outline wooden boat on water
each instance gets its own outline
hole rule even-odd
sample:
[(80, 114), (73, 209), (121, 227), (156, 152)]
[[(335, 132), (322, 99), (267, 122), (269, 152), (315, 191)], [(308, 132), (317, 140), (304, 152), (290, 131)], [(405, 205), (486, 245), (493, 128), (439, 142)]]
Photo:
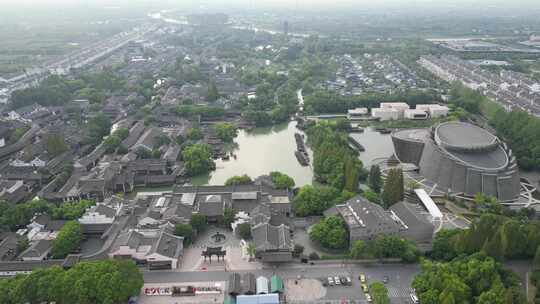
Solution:
[(303, 166), (307, 166), (309, 165), (309, 161), (302, 152), (298, 151), (295, 151), (295, 155), (299, 163)]
[(382, 134), (389, 134), (393, 131), (391, 129), (387, 128), (375, 128), (375, 130)]

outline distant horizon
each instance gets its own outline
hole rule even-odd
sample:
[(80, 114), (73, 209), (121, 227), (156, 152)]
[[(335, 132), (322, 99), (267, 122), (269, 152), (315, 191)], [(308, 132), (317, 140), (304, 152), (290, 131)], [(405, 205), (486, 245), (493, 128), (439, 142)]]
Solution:
[(445, 1), (425, 0), (381, 0), (377, 1), (365, 0), (252, 0), (154, 0), (83, 0), (76, 2), (72, 0), (3, 0), (3, 7), (7, 9), (31, 9), (35, 10), (53, 8), (60, 6), (64, 8), (86, 8), (91, 7), (96, 8), (110, 6), (128, 10), (142, 7), (159, 9), (164, 7), (193, 10), (234, 10), (245, 11), (294, 9), (300, 12), (311, 12), (321, 10), (338, 11), (356, 9), (360, 11), (366, 10), (391, 9), (415, 10), (421, 15), (422, 10), (433, 11), (448, 9), (463, 11), (476, 10), (504, 10), (510, 14), (516, 12), (528, 12), (540, 10), (540, 1), (534, 0), (509, 1), (503, 0), (478, 0), (474, 1), (466, 0)]

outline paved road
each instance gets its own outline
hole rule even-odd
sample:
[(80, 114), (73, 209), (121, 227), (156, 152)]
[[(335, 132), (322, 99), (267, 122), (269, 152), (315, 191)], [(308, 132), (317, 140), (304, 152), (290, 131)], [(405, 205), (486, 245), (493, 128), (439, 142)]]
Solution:
[[(351, 299), (358, 303), (365, 303), (365, 299), (360, 287), (360, 283), (358, 277), (360, 273), (365, 273), (369, 282), (381, 281), (384, 276), (388, 276), (390, 279), (387, 287), (393, 304), (409, 303), (408, 299), (411, 288), (410, 287), (415, 274), (419, 272), (419, 265), (399, 264), (360, 265), (352, 264), (348, 265), (336, 264), (300, 265), (297, 264), (265, 269), (249, 271), (255, 274), (256, 276), (263, 275), (268, 277), (274, 274), (278, 275), (285, 279), (291, 279), (296, 278), (300, 275), (305, 278), (325, 278), (329, 276), (350, 276), (353, 280), (353, 287), (334, 286), (327, 288), (327, 293), (322, 303), (333, 300)], [(220, 281), (227, 281), (229, 276), (230, 272), (224, 271), (190, 272), (164, 271), (144, 271), (144, 283), (170, 283)], [(243, 273), (248, 271), (237, 271)]]

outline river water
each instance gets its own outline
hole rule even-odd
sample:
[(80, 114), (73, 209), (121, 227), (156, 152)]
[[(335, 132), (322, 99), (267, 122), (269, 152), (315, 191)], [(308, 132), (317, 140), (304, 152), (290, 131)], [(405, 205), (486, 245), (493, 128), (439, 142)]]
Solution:
[(373, 129), (372, 127), (365, 128), (363, 133), (351, 133), (350, 136), (351, 137), (362, 145), (365, 149), (365, 151), (359, 153), (359, 158), (363, 163), (366, 168), (368, 168), (375, 162), (383, 157), (386, 158), (390, 156), (394, 153), (394, 148), (392, 143), (390, 134), (381, 134)]
[[(313, 171), (311, 166), (304, 167), (299, 164), (294, 154), (296, 147), (294, 133), (304, 133), (296, 128), (296, 122), (292, 121), (271, 127), (257, 128), (251, 131), (240, 130), (234, 144), (227, 149), (237, 157), (232, 157), (228, 160), (216, 160), (216, 170), (193, 178), (191, 183), (195, 185), (222, 185), (229, 177), (246, 174), (253, 178), (266, 174), (272, 171), (279, 171), (287, 174), (293, 178), (299, 187), (313, 183)], [(370, 167), (373, 162), (382, 157), (387, 157), (393, 154), (393, 147), (390, 136), (386, 134), (381, 134), (368, 126), (363, 133), (351, 133), (352, 137), (363, 145), (366, 151), (360, 152), (359, 157), (366, 167)], [(128, 197), (134, 197), (139, 193), (171, 192), (172, 187), (162, 187), (158, 188), (142, 188), (135, 191)], [(313, 152), (307, 148), (311, 160), (313, 160)]]
[[(296, 128), (296, 122), (288, 122), (271, 127), (263, 128), (257, 128), (251, 131), (240, 130), (237, 138), (233, 141), (236, 143), (229, 149), (237, 158), (231, 157), (230, 160), (216, 160), (216, 170), (207, 174), (192, 178), (192, 183), (198, 185), (222, 185), (231, 176), (246, 174), (253, 178), (267, 174), (272, 171), (279, 171), (285, 173), (290, 176), (295, 180), (297, 186), (301, 186), (312, 183), (313, 179), (313, 172), (310, 166), (304, 167), (299, 164), (294, 154), (296, 150), (296, 145), (294, 133), (303, 133)], [(313, 159), (312, 152), (308, 149), (311, 159)]]

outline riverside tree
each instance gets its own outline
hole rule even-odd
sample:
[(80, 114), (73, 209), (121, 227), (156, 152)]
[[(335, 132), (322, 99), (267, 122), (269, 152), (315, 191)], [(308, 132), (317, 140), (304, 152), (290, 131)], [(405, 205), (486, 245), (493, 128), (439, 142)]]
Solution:
[(187, 173), (192, 176), (208, 172), (215, 169), (215, 163), (212, 157), (212, 150), (210, 146), (206, 144), (195, 144), (183, 149), (182, 156)]
[(371, 189), (377, 193), (379, 193), (381, 189), (382, 182), (381, 175), (380, 167), (377, 165), (373, 165), (370, 170), (369, 176), (368, 183)]
[(404, 187), (403, 174), (401, 169), (394, 168), (389, 170), (383, 190), (381, 197), (383, 204), (383, 208), (387, 209), (391, 206), (400, 201), (403, 200), (404, 194)]

